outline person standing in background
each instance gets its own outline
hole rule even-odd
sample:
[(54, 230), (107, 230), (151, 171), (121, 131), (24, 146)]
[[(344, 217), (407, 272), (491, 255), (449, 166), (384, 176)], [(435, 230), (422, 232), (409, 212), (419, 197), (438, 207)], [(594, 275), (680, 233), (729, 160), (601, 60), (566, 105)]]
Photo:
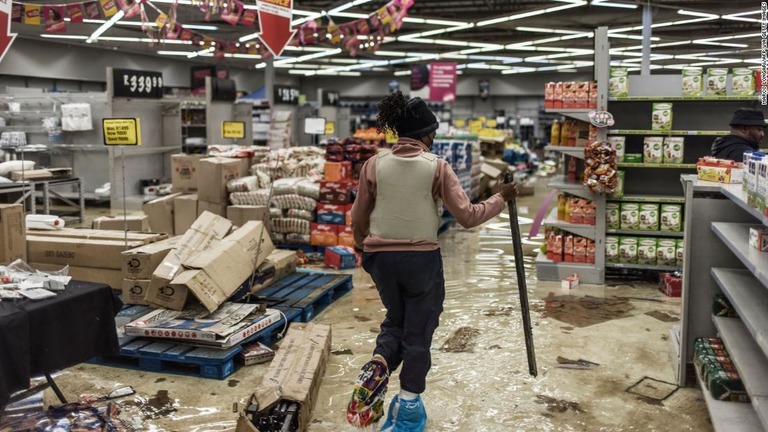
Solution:
[(759, 150), (760, 143), (764, 136), (766, 124), (763, 112), (758, 110), (743, 108), (735, 111), (730, 122), (730, 134), (717, 138), (713, 143), (711, 149), (711, 156), (721, 159), (726, 159), (738, 162), (743, 162), (744, 152), (750, 152)]
[(421, 396), (426, 386), (426, 377), (431, 366), (430, 350), (434, 331), (438, 326), (445, 296), (443, 265), (437, 235), (440, 223), (437, 204), (441, 199), (449, 213), (465, 228), (475, 227), (498, 215), (519, 192), (516, 184), (501, 184), (498, 192), (483, 202), (473, 205), (463, 190), (459, 180), (449, 164), (430, 152), (439, 122), (421, 98), (407, 99), (399, 90), (387, 96), (379, 103), (378, 130), (396, 132), (399, 138), (391, 150), (383, 150), (364, 164), (360, 176), (359, 190), (351, 212), (356, 250), (362, 252), (362, 266), (371, 276), (387, 311), (378, 336), (372, 360), (363, 366), (348, 406), (347, 421), (354, 426), (367, 427), (383, 417), (384, 400), (390, 374), (402, 364), (400, 376), (400, 393), (393, 398), (382, 431), (417, 432), (424, 430), (427, 418)]

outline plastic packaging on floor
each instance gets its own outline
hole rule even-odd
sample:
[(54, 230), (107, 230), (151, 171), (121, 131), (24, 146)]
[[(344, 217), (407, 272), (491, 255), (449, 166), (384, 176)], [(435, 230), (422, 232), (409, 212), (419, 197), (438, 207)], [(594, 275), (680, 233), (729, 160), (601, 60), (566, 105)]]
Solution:
[(56, 230), (63, 229), (65, 225), (65, 221), (57, 216), (53, 215), (41, 215), (31, 214), (26, 216), (26, 225), (27, 229), (50, 230)]
[(100, 408), (81, 403), (72, 403), (49, 409), (37, 415), (28, 415), (20, 419), (10, 419), (0, 423), (0, 430), (9, 430), (19, 432), (31, 431), (58, 432), (87, 432), (91, 431), (98, 432), (106, 431), (111, 432), (122, 432), (128, 430), (117, 417), (119, 410), (116, 405), (110, 403), (105, 407)]

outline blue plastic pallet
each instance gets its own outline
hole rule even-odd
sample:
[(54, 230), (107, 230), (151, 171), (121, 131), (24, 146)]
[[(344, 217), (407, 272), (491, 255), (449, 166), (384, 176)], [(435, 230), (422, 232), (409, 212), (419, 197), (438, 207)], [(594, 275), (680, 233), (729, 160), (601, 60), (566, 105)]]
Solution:
[(242, 349), (240, 345), (224, 350), (209, 348), (204, 348), (164, 341), (159, 341), (148, 338), (139, 338), (120, 348), (121, 356), (138, 360), (138, 369), (155, 372), (178, 372), (181, 367), (182, 372), (190, 373), (196, 370), (196, 374), (204, 378), (223, 379), (235, 372), (234, 358)]
[(277, 307), (292, 308), (301, 310), (300, 322), (308, 322), (332, 303), (352, 289), (352, 277), (348, 275), (330, 273), (306, 271), (298, 271), (293, 274), (276, 282), (272, 285), (257, 292), (251, 301), (266, 303), (268, 307), (273, 308)]

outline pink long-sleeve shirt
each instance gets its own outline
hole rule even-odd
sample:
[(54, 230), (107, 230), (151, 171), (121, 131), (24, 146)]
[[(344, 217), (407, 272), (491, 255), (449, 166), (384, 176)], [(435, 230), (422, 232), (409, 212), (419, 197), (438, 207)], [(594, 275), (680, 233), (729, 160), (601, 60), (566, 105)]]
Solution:
[[(361, 170), (358, 193), (352, 209), (352, 222), (356, 247), (367, 252), (398, 251), (409, 250), (423, 251), (434, 250), (439, 247), (437, 242), (423, 240), (419, 241), (392, 239), (374, 236), (369, 234), (370, 217), (376, 202), (376, 156), (366, 162)], [(432, 187), (432, 194), (435, 199), (441, 199), (446, 208), (459, 224), (466, 228), (475, 227), (497, 215), (503, 211), (505, 203), (501, 195), (497, 193), (481, 203), (473, 205), (462, 188), (458, 178), (446, 160), (439, 159)], [(420, 141), (408, 138), (400, 138), (392, 149), (393, 155), (406, 158), (415, 157), (430, 150)]]

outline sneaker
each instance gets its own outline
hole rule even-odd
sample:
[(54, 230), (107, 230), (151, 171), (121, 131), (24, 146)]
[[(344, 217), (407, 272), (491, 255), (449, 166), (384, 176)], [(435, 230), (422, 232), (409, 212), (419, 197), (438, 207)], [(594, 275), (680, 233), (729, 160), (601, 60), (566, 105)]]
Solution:
[(393, 400), (390, 406), (390, 412), (387, 420), (384, 426), (381, 430), (384, 432), (422, 432), (426, 426), (427, 418), (426, 411), (420, 396), (413, 400), (401, 400), (396, 396)]
[(383, 416), (385, 399), (388, 380), (388, 369), (387, 364), (383, 357), (376, 355), (374, 358), (363, 366), (354, 388), (347, 412), (347, 419), (350, 424), (359, 428), (367, 427), (376, 422)]

